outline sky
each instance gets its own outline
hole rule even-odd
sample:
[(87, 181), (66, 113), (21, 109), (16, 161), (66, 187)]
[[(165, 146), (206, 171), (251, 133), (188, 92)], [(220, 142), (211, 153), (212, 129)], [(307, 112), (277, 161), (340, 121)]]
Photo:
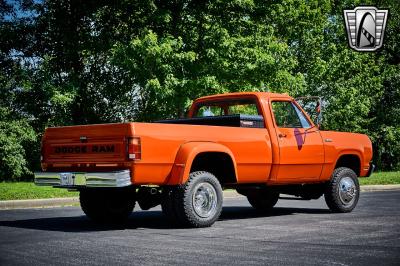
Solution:
[[(22, 0), (17, 1), (13, 0), (5, 0), (4, 2), (8, 5), (12, 6), (12, 12), (10, 13), (3, 14), (3, 21), (12, 21), (13, 19), (30, 18), (35, 16), (38, 14), (34, 11), (30, 10), (23, 10), (22, 6), (21, 5)], [(43, 0), (33, 0), (33, 3), (38, 4), (43, 3)]]

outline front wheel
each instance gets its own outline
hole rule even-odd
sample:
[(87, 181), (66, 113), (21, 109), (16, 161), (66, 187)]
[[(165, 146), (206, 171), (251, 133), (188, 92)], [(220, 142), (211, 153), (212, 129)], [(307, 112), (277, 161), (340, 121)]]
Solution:
[(360, 189), (358, 180), (357, 176), (353, 170), (346, 167), (341, 167), (334, 170), (332, 177), (326, 189), (325, 194), (325, 200), (329, 208), (334, 212), (339, 212), (341, 213), (350, 212), (354, 209), (357, 204), (359, 199)]

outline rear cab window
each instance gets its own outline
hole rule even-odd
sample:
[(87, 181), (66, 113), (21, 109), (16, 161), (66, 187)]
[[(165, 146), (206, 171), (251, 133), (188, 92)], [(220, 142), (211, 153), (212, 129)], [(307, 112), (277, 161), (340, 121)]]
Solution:
[(248, 98), (250, 99), (237, 99), (208, 101), (206, 102), (197, 104), (194, 110), (193, 117), (200, 117), (221, 116), (236, 115), (238, 114), (243, 115), (258, 116), (262, 115), (256, 99)]

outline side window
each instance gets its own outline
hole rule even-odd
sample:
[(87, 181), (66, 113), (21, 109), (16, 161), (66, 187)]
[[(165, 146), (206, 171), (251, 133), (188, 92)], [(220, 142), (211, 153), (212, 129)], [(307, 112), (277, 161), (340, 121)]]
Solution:
[(297, 111), (291, 102), (285, 101), (274, 101), (276, 102), (272, 102), (272, 107), (276, 123), (278, 127), (285, 128), (302, 128), (303, 126), (299, 118)]

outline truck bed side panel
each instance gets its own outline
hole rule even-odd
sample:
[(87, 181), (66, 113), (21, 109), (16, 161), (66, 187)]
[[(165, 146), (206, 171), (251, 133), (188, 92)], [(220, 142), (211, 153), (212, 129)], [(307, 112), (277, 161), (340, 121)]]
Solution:
[(142, 149), (142, 159), (134, 164), (134, 177), (133, 179), (135, 184), (145, 184), (150, 182), (154, 184), (163, 184), (167, 182), (170, 173), (180, 146), (184, 143), (195, 141), (205, 141), (219, 143), (225, 146), (232, 151), (236, 161), (238, 174), (237, 178), (239, 183), (255, 183), (268, 181), (272, 158), (270, 139), (266, 129), (254, 128), (244, 128), (209, 126), (169, 124), (147, 123), (134, 123), (135, 135), (141, 137)]

